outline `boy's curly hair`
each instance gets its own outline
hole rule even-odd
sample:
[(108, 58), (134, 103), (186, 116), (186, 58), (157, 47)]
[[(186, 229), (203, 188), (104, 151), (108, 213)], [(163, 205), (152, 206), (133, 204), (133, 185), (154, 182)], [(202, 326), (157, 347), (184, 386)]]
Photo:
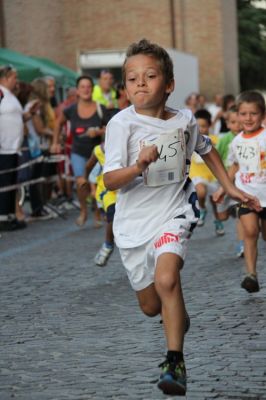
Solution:
[(263, 96), (260, 92), (251, 90), (247, 90), (239, 94), (239, 95), (236, 100), (236, 105), (238, 112), (239, 110), (239, 108), (242, 103), (254, 103), (258, 106), (263, 116), (265, 113), (266, 109), (265, 100)]
[(126, 53), (126, 57), (122, 67), (122, 76), (124, 84), (126, 80), (125, 66), (128, 59), (129, 58), (136, 55), (141, 54), (147, 55), (156, 58), (160, 63), (162, 72), (165, 78), (166, 85), (167, 84), (171, 83), (174, 78), (173, 68), (173, 64), (172, 60), (166, 50), (160, 46), (154, 43), (152, 43), (146, 39), (143, 39), (138, 42), (132, 43), (128, 48)]

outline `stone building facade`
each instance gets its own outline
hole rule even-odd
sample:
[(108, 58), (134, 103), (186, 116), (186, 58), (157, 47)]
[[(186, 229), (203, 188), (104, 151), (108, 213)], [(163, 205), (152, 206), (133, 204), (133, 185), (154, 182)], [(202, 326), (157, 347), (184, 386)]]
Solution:
[(80, 52), (98, 49), (115, 50), (124, 50), (132, 42), (145, 37), (167, 48), (173, 48), (193, 55), (198, 58), (200, 91), (210, 99), (216, 92), (236, 94), (239, 90), (239, 75), (238, 56), (236, 0), (0, 0), (0, 37), (1, 47), (7, 47), (25, 54), (46, 57), (77, 70)]

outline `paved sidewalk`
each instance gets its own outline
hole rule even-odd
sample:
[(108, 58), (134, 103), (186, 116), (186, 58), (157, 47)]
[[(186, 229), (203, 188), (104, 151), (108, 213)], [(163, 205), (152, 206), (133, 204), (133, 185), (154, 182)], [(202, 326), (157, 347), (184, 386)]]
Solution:
[[(158, 378), (159, 370), (156, 366), (164, 359), (165, 345), (159, 318), (150, 319), (141, 314), (138, 308), (134, 293), (130, 288), (116, 250), (106, 268), (95, 267), (93, 258), (102, 241), (103, 229), (93, 229), (91, 220), (82, 230), (75, 227), (74, 222), (77, 212), (71, 211), (67, 220), (59, 219), (32, 223), (26, 230), (3, 234), (0, 240), (0, 298), (1, 306), (0, 329), (0, 399), (42, 400), (157, 400), (170, 398), (160, 393), (153, 381)], [(191, 329), (186, 337), (185, 354), (188, 373), (188, 400), (234, 399), (241, 400), (266, 400), (266, 290), (265, 243), (260, 240), (259, 273), (261, 292), (251, 295), (239, 287), (243, 272), (243, 261), (235, 258), (234, 220), (226, 222), (226, 235), (220, 239), (215, 237), (213, 224), (208, 214), (206, 225), (196, 230), (190, 244), (188, 256), (182, 275), (187, 308), (191, 316)]]

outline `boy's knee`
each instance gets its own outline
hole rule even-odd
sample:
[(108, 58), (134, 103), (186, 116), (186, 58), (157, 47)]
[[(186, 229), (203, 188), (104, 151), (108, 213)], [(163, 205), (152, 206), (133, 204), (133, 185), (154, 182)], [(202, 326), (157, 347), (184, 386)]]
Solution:
[(254, 227), (254, 228), (249, 227), (248, 229), (245, 229), (245, 238), (250, 240), (254, 240), (258, 238), (259, 234), (259, 229)]
[(221, 221), (226, 221), (229, 217), (229, 213), (226, 211), (222, 212), (217, 212), (218, 220)]
[(146, 316), (150, 317), (154, 317), (161, 313), (161, 307), (159, 308), (158, 306), (146, 303), (144, 304), (140, 304), (140, 307), (142, 311)]
[(177, 278), (176, 275), (170, 273), (168, 274), (162, 274), (156, 283), (156, 287), (157, 285), (158, 289), (166, 292), (170, 292), (173, 291), (176, 286), (177, 282)]

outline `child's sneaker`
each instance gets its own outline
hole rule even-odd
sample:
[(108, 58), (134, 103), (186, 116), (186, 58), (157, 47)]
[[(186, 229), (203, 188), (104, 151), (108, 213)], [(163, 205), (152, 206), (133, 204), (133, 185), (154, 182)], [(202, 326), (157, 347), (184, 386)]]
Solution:
[(237, 243), (236, 250), (236, 256), (239, 258), (243, 258), (244, 256), (244, 245), (242, 240), (241, 240)]
[(54, 213), (48, 209), (43, 208), (37, 211), (38, 212), (33, 212), (29, 218), (29, 221), (44, 220), (48, 220), (54, 218)]
[(162, 368), (162, 373), (159, 380), (158, 388), (162, 390), (164, 394), (170, 395), (174, 395), (185, 396), (186, 394), (186, 370), (185, 365), (183, 361), (176, 363), (170, 362), (167, 358), (163, 363), (158, 366)]
[(241, 287), (243, 288), (250, 293), (257, 292), (260, 290), (259, 284), (257, 279), (256, 275), (251, 274), (247, 274), (243, 281), (242, 280)]
[(113, 251), (114, 247), (109, 246), (104, 243), (96, 255), (94, 259), (96, 265), (101, 266), (105, 266), (109, 258)]
[(204, 225), (206, 216), (207, 214), (207, 210), (205, 209), (201, 209), (200, 211), (200, 215), (199, 219), (197, 223), (197, 226), (201, 226), (200, 227)]
[(221, 221), (217, 220), (214, 221), (215, 227), (215, 232), (217, 236), (223, 236), (225, 234), (224, 227), (223, 223)]

